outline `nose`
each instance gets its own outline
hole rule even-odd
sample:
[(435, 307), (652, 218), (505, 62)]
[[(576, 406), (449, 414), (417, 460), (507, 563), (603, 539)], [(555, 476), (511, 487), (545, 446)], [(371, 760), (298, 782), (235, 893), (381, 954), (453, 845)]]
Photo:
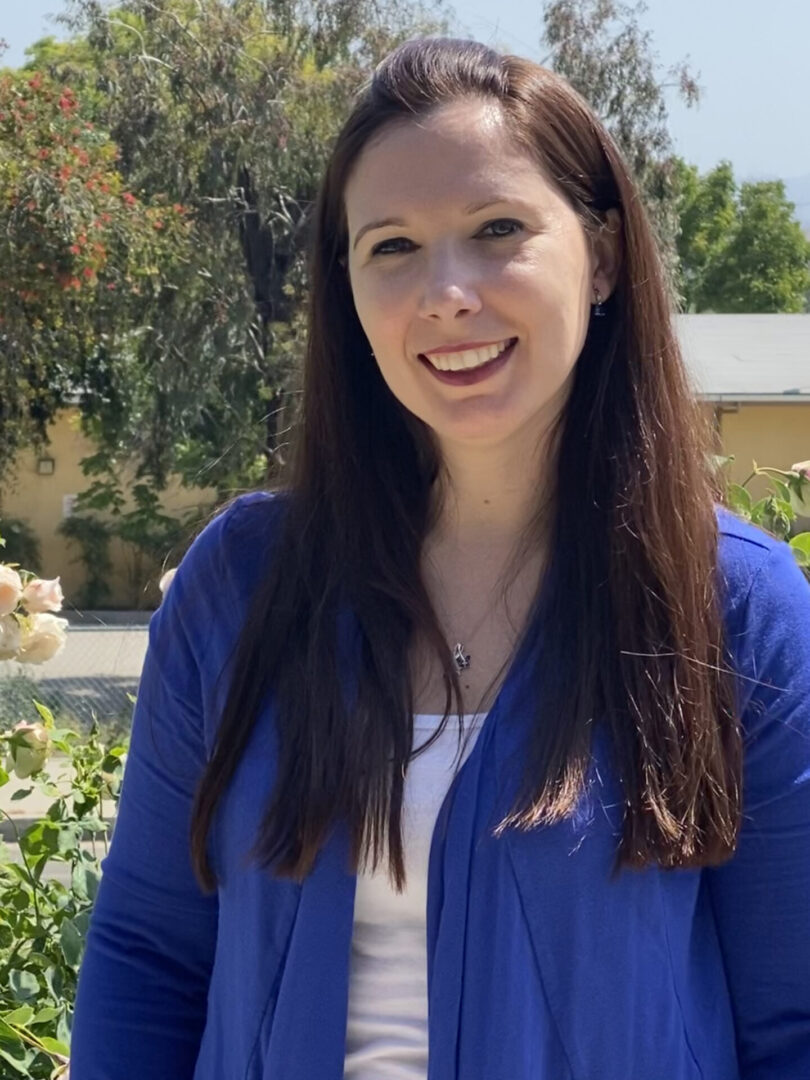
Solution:
[(428, 260), (422, 282), (419, 310), (423, 318), (453, 318), (462, 313), (479, 311), (482, 305), (479, 288), (472, 267), (461, 258), (451, 252), (445, 251)]

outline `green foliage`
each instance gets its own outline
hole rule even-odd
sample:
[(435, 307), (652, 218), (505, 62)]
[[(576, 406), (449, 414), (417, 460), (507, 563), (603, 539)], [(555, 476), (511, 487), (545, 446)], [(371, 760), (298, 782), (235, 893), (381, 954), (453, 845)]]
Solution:
[[(36, 790), (52, 801), (45, 815), (20, 832), (14, 820), (2, 809), (0, 814), (9, 824), (18, 847), (19, 861), (13, 860), (6, 845), (0, 846), (0, 1070), (3, 1076), (21, 1076), (36, 1080), (51, 1080), (66, 1075), (76, 986), (91, 912), (101, 875), (100, 860), (108, 849), (109, 822), (105, 820), (103, 799), (117, 804), (126, 757), (125, 743), (105, 744), (95, 722), (85, 741), (68, 729), (57, 729), (49, 709), (35, 701), (38, 722), (48, 733), (50, 750), (60, 751), (66, 771), (53, 776), (43, 767), (11, 798), (22, 802)], [(70, 881), (67, 887), (45, 874), (49, 864), (57, 861), (70, 866)], [(14, 732), (0, 733), (0, 745), (13, 743)], [(9, 782), (8, 771), (0, 767), (0, 787)]]
[[(810, 478), (807, 473), (759, 466), (754, 462), (752, 472), (742, 485), (727, 482), (725, 489), (725, 503), (737, 514), (766, 530), (779, 539), (788, 541), (798, 564), (810, 579), (810, 531), (792, 534), (797, 517), (810, 517)], [(771, 489), (767, 495), (755, 501), (747, 487), (756, 476), (766, 478)], [(734, 460), (733, 456), (717, 458), (717, 462), (721, 469)]]
[(111, 530), (105, 522), (95, 517), (79, 513), (73, 513), (58, 524), (57, 531), (66, 538), (75, 542), (80, 550), (80, 556), (72, 562), (81, 561), (85, 571), (84, 581), (75, 599), (77, 606), (90, 609), (103, 608), (111, 593), (109, 582), (112, 570), (112, 562), (109, 550), (111, 535)]
[(664, 263), (675, 278), (675, 247), (678, 230), (676, 160), (668, 127), (666, 93), (672, 85), (688, 107), (699, 101), (700, 89), (685, 62), (661, 72), (650, 32), (640, 25), (648, 6), (642, 2), (624, 3), (619, 0), (546, 0), (544, 7), (544, 41), (551, 51), (545, 62), (569, 80), (595, 110), (613, 136), (641, 190), (646, 207), (662, 247)]
[(73, 88), (36, 71), (28, 76), (12, 73), (0, 74), (0, 411), (0, 475), (22, 445), (44, 445), (47, 422), (82, 382), (87, 358), (99, 341), (114, 342), (129, 320), (142, 315), (144, 299), (159, 295), (173, 260), (185, 245), (188, 229), (184, 208), (155, 193), (147, 206), (128, 189), (118, 168), (118, 150), (107, 134), (90, 119), (85, 103)]
[[(164, 513), (158, 494), (150, 484), (143, 482), (128, 485), (115, 461), (100, 453), (85, 460), (86, 471), (97, 478), (77, 497), (73, 514), (60, 523), (58, 531), (78, 544), (86, 575), (85, 582), (77, 598), (79, 606), (90, 608), (104, 607), (111, 595), (109, 583), (112, 571), (111, 544), (116, 541), (122, 544), (128, 560), (129, 597), (125, 606), (138, 610), (160, 600), (154, 583), (162, 571), (164, 562), (169, 555), (176, 565), (191, 542), (193, 530), (213, 507), (196, 508), (179, 518)], [(135, 502), (133, 509), (125, 510), (124, 488)]]
[(733, 313), (756, 312), (804, 312), (810, 284), (810, 244), (795, 217), (795, 205), (786, 199), (784, 184), (780, 181), (736, 184), (730, 162), (724, 161), (701, 177), (697, 168), (681, 161), (678, 166), (679, 206), (681, 232), (678, 241), (680, 284), (685, 310)]
[(212, 0), (126, 0), (113, 9), (90, 0), (73, 0), (69, 8), (74, 40), (60, 47), (47, 40), (31, 52), (30, 66), (76, 88), (92, 109), (96, 124), (110, 133), (121, 154), (118, 165), (132, 191), (148, 202), (159, 194), (192, 208), (193, 242), (170, 291), (165, 291), (138, 325), (132, 324), (125, 349), (96, 338), (84, 373), (83, 428), (107, 453), (137, 463), (139, 476), (160, 491), (174, 472), (188, 485), (213, 487), (222, 494), (263, 481), (285, 458), (285, 428), (294, 421), (305, 328), (307, 229), (316, 191), (334, 134), (348, 111), (352, 96), (387, 49), (416, 31), (444, 29), (444, 24), (426, 17), (418, 4), (354, 0), (346, 4)]
[(2, 558), (4, 563), (12, 563), (25, 564), (30, 570), (38, 572), (41, 565), (41, 555), (39, 542), (35, 533), (27, 521), (19, 518), (0, 517), (0, 525), (5, 543), (2, 547)]

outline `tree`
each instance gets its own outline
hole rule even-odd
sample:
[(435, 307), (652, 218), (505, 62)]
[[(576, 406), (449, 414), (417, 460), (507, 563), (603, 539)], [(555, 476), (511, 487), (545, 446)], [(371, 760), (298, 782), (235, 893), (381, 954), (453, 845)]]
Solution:
[(782, 181), (745, 182), (738, 189), (730, 162), (723, 161), (702, 177), (696, 167), (679, 162), (679, 210), (681, 229), (678, 244), (681, 289), (686, 310), (725, 312), (800, 312), (805, 310), (810, 282), (810, 244), (794, 215), (795, 207), (786, 197)]
[(650, 32), (641, 27), (639, 19), (648, 8), (641, 0), (630, 5), (616, 0), (547, 0), (544, 9), (544, 42), (551, 50), (545, 62), (570, 81), (597, 113), (611, 133), (639, 185), (662, 248), (665, 263), (674, 286), (678, 227), (677, 164), (669, 131), (665, 92), (672, 85), (689, 107), (699, 100), (700, 90), (685, 61), (660, 74)]
[(142, 311), (150, 296), (161, 289), (186, 244), (185, 208), (156, 196), (144, 204), (127, 189), (117, 167), (118, 150), (107, 134), (88, 119), (74, 90), (35, 73), (29, 77), (0, 74), (0, 476), (4, 475), (20, 446), (44, 443), (46, 425), (86, 373), (86, 358), (96, 345), (126, 333), (134, 310)]
[(179, 472), (187, 483), (217, 486), (223, 493), (271, 476), (285, 450), (279, 416), (295, 402), (303, 329), (309, 215), (331, 140), (355, 93), (381, 55), (412, 33), (445, 30), (446, 25), (401, 2), (388, 9), (376, 0), (303, 3), (262, 0), (125, 0), (113, 11), (91, 0), (72, 0), (69, 24), (78, 37), (65, 47), (47, 41), (34, 50), (31, 63), (91, 94), (98, 122), (109, 129), (121, 151), (120, 168), (132, 190), (147, 201), (156, 191), (192, 208), (194, 235), (191, 257), (172, 295), (165, 294), (129, 352), (103, 353), (82, 404), (85, 422), (112, 464), (135, 456), (144, 475), (161, 488), (171, 472)]

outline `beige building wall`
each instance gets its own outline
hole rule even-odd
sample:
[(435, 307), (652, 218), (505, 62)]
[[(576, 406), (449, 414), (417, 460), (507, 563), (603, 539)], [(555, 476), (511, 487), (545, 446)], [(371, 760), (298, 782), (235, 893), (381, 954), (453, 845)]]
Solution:
[[(751, 475), (753, 460), (760, 466), (788, 469), (796, 462), (810, 459), (810, 403), (741, 404), (737, 411), (725, 411), (731, 407), (724, 406), (719, 411), (719, 431), (724, 453), (736, 456), (731, 466), (731, 476), (735, 482), (742, 483)], [(747, 487), (755, 498), (761, 498), (767, 491), (767, 481), (756, 477)]]
[[(0, 515), (25, 519), (39, 538), (42, 557), (42, 574), (48, 578), (60, 575), (67, 606), (73, 607), (85, 575), (78, 546), (56, 532), (58, 524), (70, 511), (71, 498), (88, 487), (90, 482), (82, 473), (79, 461), (94, 452), (93, 443), (82, 435), (78, 427), (78, 409), (64, 410), (49, 429), (51, 446), (45, 453), (55, 461), (53, 474), (39, 475), (35, 455), (29, 451), (20, 455), (15, 476), (9, 479), (0, 495)], [(810, 459), (810, 404), (777, 404), (740, 405), (736, 411), (707, 404), (706, 408), (715, 414), (719, 441), (718, 452), (735, 455), (730, 476), (741, 484), (751, 472), (751, 462), (787, 469), (796, 461)], [(157, 583), (159, 569), (149, 574), (145, 589), (132, 549), (114, 541), (110, 550), (113, 566), (110, 583), (112, 591), (107, 603), (110, 608), (152, 608), (159, 602)], [(187, 490), (174, 481), (163, 495), (162, 505), (167, 514), (181, 516), (192, 509), (208, 510), (216, 495), (212, 489)], [(749, 487), (755, 497), (762, 497), (766, 482), (755, 479)], [(134, 507), (130, 499), (124, 509)]]
[[(49, 579), (60, 575), (67, 608), (74, 608), (85, 574), (79, 545), (58, 533), (56, 528), (70, 512), (72, 498), (89, 487), (92, 480), (81, 473), (80, 460), (94, 453), (95, 445), (80, 432), (78, 425), (78, 409), (72, 408), (61, 412), (48, 430), (51, 445), (41, 454), (54, 460), (54, 472), (48, 475), (39, 474), (36, 455), (30, 450), (19, 455), (15, 474), (6, 480), (0, 496), (0, 533), (2, 533), (2, 517), (22, 518), (33, 529), (39, 541), (42, 559), (41, 574)], [(158, 573), (148, 573), (146, 587), (138, 583), (142, 572), (131, 546), (114, 540), (109, 547), (113, 566), (110, 580), (111, 594), (105, 605), (111, 608), (154, 608), (159, 601)], [(163, 494), (162, 507), (167, 514), (180, 517), (193, 508), (208, 508), (216, 496), (212, 489), (184, 490), (176, 480)], [(134, 509), (134, 501), (128, 497), (122, 510)], [(128, 496), (131, 485), (124, 483), (124, 496)]]

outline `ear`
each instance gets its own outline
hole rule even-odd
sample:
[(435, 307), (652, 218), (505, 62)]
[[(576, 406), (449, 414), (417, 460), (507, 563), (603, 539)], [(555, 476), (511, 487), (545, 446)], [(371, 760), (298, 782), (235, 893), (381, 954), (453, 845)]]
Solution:
[(623, 245), (622, 219), (618, 209), (612, 208), (602, 214), (603, 223), (591, 237), (592, 263), (592, 285), (598, 289), (604, 301), (613, 293), (624, 253)]

